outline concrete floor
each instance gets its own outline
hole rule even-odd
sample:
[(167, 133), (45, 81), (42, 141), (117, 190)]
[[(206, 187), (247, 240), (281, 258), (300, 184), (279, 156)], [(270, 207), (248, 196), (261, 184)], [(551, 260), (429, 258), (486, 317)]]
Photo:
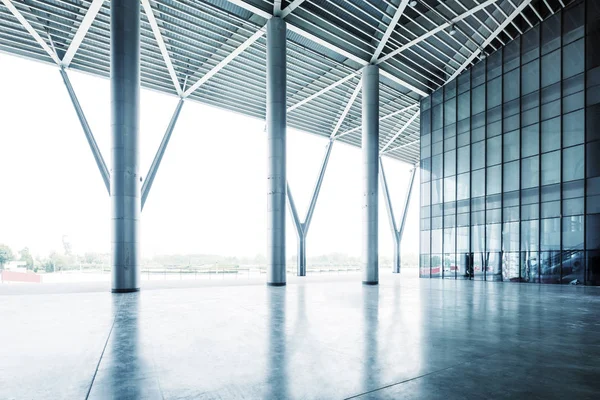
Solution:
[(286, 288), (267, 287), (261, 282), (247, 282), (243, 285), (220, 285), (197, 282), (198, 287), (149, 287), (138, 294), (112, 295), (103, 289), (66, 293), (20, 294), (0, 288), (0, 399), (382, 399), (535, 399), (600, 399), (600, 288), (592, 287), (433, 280), (383, 274), (380, 287), (363, 287), (357, 275), (292, 279)]

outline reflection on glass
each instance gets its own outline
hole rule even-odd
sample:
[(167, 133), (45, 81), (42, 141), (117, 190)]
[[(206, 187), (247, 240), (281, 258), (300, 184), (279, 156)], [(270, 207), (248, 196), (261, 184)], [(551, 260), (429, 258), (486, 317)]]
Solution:
[[(430, 118), (438, 133), (439, 147), (432, 146), (432, 182), (429, 186), (433, 200), (431, 224), (420, 224), (431, 227), (431, 251), (426, 261), (427, 273), (435, 277), (523, 282), (600, 284), (600, 156), (600, 99), (599, 80), (595, 69), (600, 67), (600, 53), (586, 36), (585, 8), (597, 3), (588, 0), (547, 16), (546, 20), (482, 60), (432, 95), (432, 114), (423, 113), (421, 117)], [(429, 159), (429, 153), (422, 153), (421, 160)], [(452, 115), (443, 115), (442, 107)], [(428, 198), (421, 205), (429, 206)]]

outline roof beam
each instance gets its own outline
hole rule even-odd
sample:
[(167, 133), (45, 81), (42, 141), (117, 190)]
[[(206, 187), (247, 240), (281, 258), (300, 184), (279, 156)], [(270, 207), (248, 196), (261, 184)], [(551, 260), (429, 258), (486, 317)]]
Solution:
[(523, 10), (526, 7), (530, 4), (531, 0), (524, 0), (497, 28), (486, 40), (479, 48), (474, 51), (471, 55), (454, 73), (446, 82), (446, 83), (451, 81), (457, 77), (462, 71), (470, 65), (477, 56), (481, 53), (483, 49), (491, 43)]
[(349, 112), (357, 97), (362, 87), (362, 77), (358, 83), (348, 101), (344, 110), (338, 119), (335, 127), (330, 136), (330, 140), (336, 140), (336, 135), (343, 122), (345, 118)]
[(271, 14), (257, 7), (247, 3), (243, 0), (227, 0), (228, 2), (238, 6), (239, 7), (251, 12), (257, 15), (267, 19), (269, 19), (273, 16)]
[(9, 10), (17, 19), (23, 26), (27, 31), (46, 52), (58, 66), (61, 63), (59, 58), (49, 45), (45, 42), (39, 34), (14, 5), (11, 0), (2, 0), (3, 3)]
[(285, 8), (282, 10), (281, 14), (281, 18), (285, 18), (290, 14), (304, 2), (306, 0), (295, 0)]
[(301, 106), (311, 101), (325, 93), (344, 83), (353, 78), (361, 71), (357, 71), (352, 73), (345, 77), (333, 83), (317, 92), (301, 101), (288, 108), (287, 111), (288, 113)]
[(499, 0), (488, 0), (484, 2), (464, 13), (454, 18), (449, 22), (444, 23), (423, 35), (418, 37), (407, 43), (401, 47), (395, 50), (383, 57), (377, 60), (377, 65), (393, 57), (409, 48), (446, 29), (452, 24), (456, 23), (472, 15), (490, 5), (498, 1)]
[[(416, 103), (399, 110), (397, 110), (391, 113), (379, 118), (380, 122), (384, 120), (388, 119), (396, 115), (407, 111), (411, 109), (420, 106), (418, 105), (420, 104)], [(337, 139), (348, 134), (355, 132), (361, 129), (360, 125), (356, 127), (346, 131), (337, 136), (336, 139)]]
[(371, 63), (376, 62), (384, 48), (389, 38), (393, 32), (409, 1), (410, 0), (402, 0), (397, 9), (381, 40), (380, 41), (371, 59)]
[(382, 153), (400, 136), (415, 120), (419, 114), (419, 113), (418, 109), (413, 115), (402, 127), (385, 145), (380, 152), (381, 153)]
[(424, 97), (428, 96), (428, 93), (424, 92), (425, 91), (419, 89), (413, 85), (384, 70), (380, 68), (380, 71), (381, 75), (406, 88), (418, 94), (423, 97)]
[(245, 41), (203, 76), (195, 83), (183, 93), (182, 98), (185, 98), (189, 96), (202, 85), (206, 82), (223, 68), (229, 64), (232, 60), (249, 47), (261, 37), (265, 33), (266, 29), (266, 25), (265, 25)]
[[(318, 44), (363, 66), (368, 65), (369, 62), (345, 50), (298, 27), (288, 23), (287, 28), (291, 31), (296, 33)], [(256, 14), (268, 19), (272, 17), (270, 14), (241, 0), (227, 0), (230, 2)], [(382, 70), (381, 73), (400, 85), (405, 87), (413, 91), (421, 96), (427, 96), (428, 94), (420, 90), (397, 77)], [(483, 4), (499, 1), (497, 0), (489, 0)], [(476, 10), (479, 7), (475, 7)]]
[(93, 0), (85, 15), (66, 52), (62, 59), (61, 64), (64, 68), (68, 68), (92, 24), (104, 3), (104, 0)]
[(273, 12), (273, 16), (280, 17), (281, 15), (281, 0), (274, 0)]
[(349, 59), (363, 66), (367, 65), (369, 63), (367, 61), (333, 44), (310, 33), (305, 31), (301, 28), (295, 26), (288, 23), (288, 30), (292, 31), (314, 42), (315, 43), (327, 48), (332, 51)]
[(420, 139), (417, 139), (410, 142), (392, 148), (380, 153), (380, 155), (382, 155), (398, 150), (409, 146), (414, 144), (419, 143)]
[(151, 6), (149, 0), (141, 0), (145, 13), (149, 22), (154, 35), (163, 58), (175, 88), (177, 94), (181, 97), (183, 93), (176, 73), (174, 67), (172, 63), (161, 32), (155, 17)]

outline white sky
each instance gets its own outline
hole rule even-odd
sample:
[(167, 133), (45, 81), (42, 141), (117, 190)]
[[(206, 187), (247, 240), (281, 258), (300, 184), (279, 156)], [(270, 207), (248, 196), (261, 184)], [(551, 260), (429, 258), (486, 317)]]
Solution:
[[(110, 247), (109, 202), (107, 193), (57, 68), (0, 53), (0, 243), (6, 243), (16, 251), (27, 245), (35, 255), (44, 255), (53, 250), (62, 251), (62, 235), (68, 235), (76, 252), (108, 252)], [(142, 256), (171, 253), (198, 253), (231, 256), (252, 256), (266, 253), (266, 135), (263, 121), (188, 101), (183, 109), (142, 214)], [(338, 142), (333, 149), (307, 240), (307, 256), (313, 256), (335, 252), (358, 256), (361, 248), (361, 154), (358, 148)], [(288, 178), (300, 215), (304, 216), (323, 157), (327, 139), (287, 128)], [(106, 162), (110, 169), (109, 81), (70, 70), (70, 78)], [(145, 176), (177, 102), (177, 98), (142, 89), (141, 100), (141, 174)], [(385, 158), (386, 173), (398, 220), (409, 176), (410, 165)], [(417, 253), (419, 191), (416, 181), (402, 246), (404, 253)], [(383, 196), (380, 192), (380, 254), (391, 256), (393, 245)], [(288, 257), (296, 254), (296, 234), (288, 213), (287, 230)]]

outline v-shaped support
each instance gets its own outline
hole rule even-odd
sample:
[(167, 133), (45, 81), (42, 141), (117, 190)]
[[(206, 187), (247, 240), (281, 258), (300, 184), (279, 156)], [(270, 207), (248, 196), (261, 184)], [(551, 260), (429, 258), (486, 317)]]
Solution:
[(388, 214), (389, 221), (394, 241), (394, 254), (392, 272), (396, 273), (400, 273), (401, 265), (401, 255), (400, 248), (407, 215), (408, 208), (412, 191), (416, 170), (416, 165), (411, 171), (403, 209), (399, 227), (397, 226), (394, 214), (391, 197), (389, 191), (383, 165), (382, 158), (380, 158), (380, 166), (381, 174), (380, 174), (383, 192), (386, 202), (386, 207)]
[(290, 212), (295, 225), (298, 239), (298, 259), (297, 276), (306, 276), (306, 238), (322, 184), (330, 156), (334, 141), (331, 139), (327, 146), (326, 151), (312, 196), (304, 221), (300, 220), (293, 197), (289, 184), (287, 182), (287, 195)]

